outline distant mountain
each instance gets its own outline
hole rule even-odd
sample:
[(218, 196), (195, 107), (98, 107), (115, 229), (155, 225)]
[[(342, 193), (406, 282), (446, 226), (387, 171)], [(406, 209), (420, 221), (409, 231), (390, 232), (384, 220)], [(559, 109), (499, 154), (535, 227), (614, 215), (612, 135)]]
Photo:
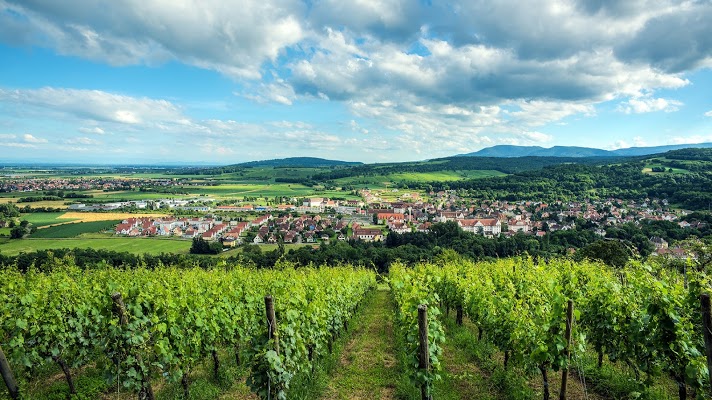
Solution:
[(364, 163), (358, 162), (351, 162), (309, 157), (292, 157), (290, 158), (276, 159), (257, 161), (252, 161), (234, 165), (240, 167), (311, 167), (316, 168), (338, 166), (346, 166), (361, 165)]
[(610, 151), (601, 149), (571, 146), (555, 146), (550, 148), (546, 148), (538, 146), (527, 146), (499, 145), (483, 149), (476, 152), (461, 155), (459, 156), (482, 157), (495, 157), (504, 158), (533, 156), (542, 157), (615, 157), (638, 156), (661, 153), (686, 148), (712, 148), (712, 143), (702, 143), (698, 144), (687, 144), (649, 147), (636, 147), (621, 149)]
[(700, 143), (698, 144), (688, 144), (672, 145), (648, 147), (634, 147), (615, 150), (611, 152), (616, 154), (614, 155), (621, 156), (637, 156), (661, 153), (668, 152), (668, 151), (684, 149), (689, 148), (712, 148), (712, 143)]

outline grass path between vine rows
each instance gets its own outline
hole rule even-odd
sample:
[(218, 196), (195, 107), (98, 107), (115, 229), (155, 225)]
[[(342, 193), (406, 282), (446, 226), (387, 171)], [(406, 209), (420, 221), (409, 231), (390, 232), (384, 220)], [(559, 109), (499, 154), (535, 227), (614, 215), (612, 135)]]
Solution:
[(399, 374), (394, 346), (393, 307), (390, 297), (390, 292), (386, 286), (380, 286), (363, 309), (363, 313), (355, 319), (349, 341), (344, 346), (337, 366), (327, 385), (322, 399), (329, 400), (345, 399), (352, 400), (386, 400), (395, 398), (395, 385), (399, 378)]

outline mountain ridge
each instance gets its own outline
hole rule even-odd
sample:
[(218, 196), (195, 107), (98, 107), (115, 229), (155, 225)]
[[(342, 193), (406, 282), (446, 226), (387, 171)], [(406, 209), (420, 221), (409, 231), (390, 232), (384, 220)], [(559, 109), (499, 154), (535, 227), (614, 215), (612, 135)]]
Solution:
[(476, 152), (457, 155), (456, 157), (485, 157), (508, 158), (533, 156), (544, 157), (618, 157), (641, 156), (667, 152), (667, 151), (676, 150), (687, 148), (712, 148), (712, 143), (708, 142), (707, 143), (670, 145), (645, 147), (633, 147), (614, 150), (607, 150), (594, 148), (574, 146), (554, 146), (549, 148), (534, 146), (498, 145), (482, 149)]
[(286, 158), (252, 161), (231, 165), (229, 166), (250, 167), (320, 167), (343, 166), (347, 166), (362, 165), (362, 162), (355, 162), (336, 160), (332, 160), (314, 157), (290, 157)]

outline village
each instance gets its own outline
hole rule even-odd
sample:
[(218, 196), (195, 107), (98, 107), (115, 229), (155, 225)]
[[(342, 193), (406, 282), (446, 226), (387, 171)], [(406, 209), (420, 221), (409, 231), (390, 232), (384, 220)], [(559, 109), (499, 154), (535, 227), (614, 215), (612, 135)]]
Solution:
[[(208, 241), (220, 241), (226, 248), (245, 243), (259, 244), (294, 243), (313, 244), (338, 240), (382, 241), (390, 233), (428, 232), (433, 223), (453, 221), (464, 231), (489, 237), (510, 236), (521, 234), (542, 237), (552, 232), (575, 229), (578, 224), (585, 224), (599, 236), (606, 236), (606, 226), (630, 223), (637, 224), (645, 220), (668, 221), (677, 223), (681, 228), (701, 228), (680, 219), (686, 211), (670, 211), (665, 200), (645, 199), (638, 201), (626, 201), (611, 198), (602, 201), (545, 203), (526, 201), (513, 202), (503, 201), (491, 201), (469, 202), (459, 197), (455, 191), (445, 191), (429, 194), (429, 201), (403, 201), (402, 197), (396, 201), (385, 201), (371, 190), (361, 190), (362, 200), (338, 200), (323, 198), (292, 199), (292, 204), (265, 206), (242, 204), (209, 207), (210, 199), (202, 199), (201, 203), (165, 200), (172, 208), (206, 212), (202, 217), (184, 217), (172, 216), (148, 218), (130, 218), (117, 225), (115, 234), (130, 236), (170, 236), (191, 239), (198, 237)], [(663, 239), (649, 238), (659, 254), (675, 252)], [(409, 193), (407, 198), (416, 197)]]

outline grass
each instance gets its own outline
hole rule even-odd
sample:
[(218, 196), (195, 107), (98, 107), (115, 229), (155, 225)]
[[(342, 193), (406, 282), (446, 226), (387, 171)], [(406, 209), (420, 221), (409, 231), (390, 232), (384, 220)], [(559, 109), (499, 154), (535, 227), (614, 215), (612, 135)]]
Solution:
[(387, 287), (381, 286), (365, 306), (362, 313), (357, 317), (352, 328), (351, 339), (345, 344), (336, 369), (324, 391), (323, 399), (392, 399), (396, 397), (396, 390), (397, 382), (402, 379), (395, 353), (393, 338), (393, 306), (390, 299), (390, 294)]
[(486, 340), (478, 340), (476, 327), (465, 316), (463, 325), (459, 326), (454, 323), (453, 319), (443, 313), (442, 318), (446, 331), (446, 343), (443, 351), (451, 354), (445, 354), (443, 362), (445, 370), (443, 382), (434, 388), (441, 394), (455, 390), (461, 390), (467, 393), (478, 393), (486, 399), (493, 398), (519, 400), (532, 400), (541, 398), (528, 384), (527, 373), (513, 369), (505, 369), (496, 348)]
[[(677, 168), (672, 168), (672, 171), (673, 172), (668, 172), (671, 167), (666, 166), (661, 164), (646, 164), (642, 172), (648, 174), (654, 174), (654, 175), (671, 173), (674, 174), (689, 174), (690, 172), (689, 170)], [(665, 168), (665, 172), (653, 172), (652, 169), (654, 167), (661, 167)]]
[(29, 236), (32, 238), (70, 238), (79, 236), (88, 233), (93, 233), (111, 229), (120, 221), (115, 220), (113, 221), (105, 221), (83, 222), (65, 224), (53, 226), (38, 230)]
[(22, 214), (20, 218), (22, 220), (26, 220), (36, 227), (40, 227), (52, 225), (56, 224), (60, 224), (79, 220), (79, 218), (75, 218), (71, 216), (67, 217), (64, 212), (55, 212), (53, 213), (32, 213)]
[(107, 250), (121, 252), (128, 252), (134, 254), (153, 254), (168, 253), (187, 254), (191, 246), (191, 241), (175, 239), (143, 238), (125, 238), (121, 237), (111, 238), (93, 238), (82, 237), (78, 238), (58, 239), (26, 239), (18, 240), (0, 239), (0, 253), (11, 256), (16, 255), (22, 252), (32, 252), (40, 250), (44, 250), (64, 248), (90, 248), (98, 250)]

